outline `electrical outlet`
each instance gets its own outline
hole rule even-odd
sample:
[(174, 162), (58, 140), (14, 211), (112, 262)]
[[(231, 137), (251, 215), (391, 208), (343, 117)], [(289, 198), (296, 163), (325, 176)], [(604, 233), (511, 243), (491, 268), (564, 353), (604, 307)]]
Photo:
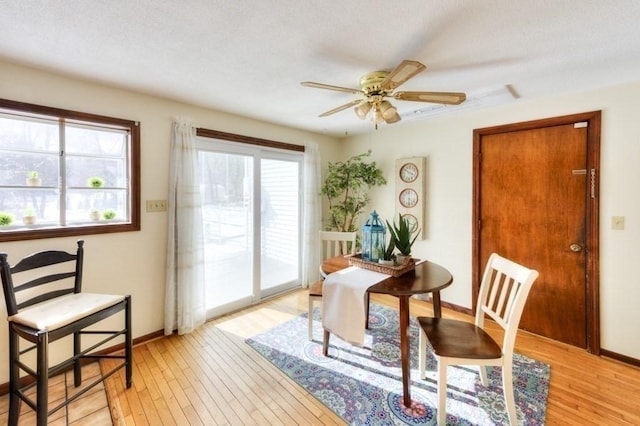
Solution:
[(167, 201), (165, 200), (147, 200), (146, 203), (146, 211), (149, 212), (163, 212), (167, 210)]
[(624, 230), (625, 222), (625, 217), (623, 216), (612, 216), (612, 229), (615, 230)]

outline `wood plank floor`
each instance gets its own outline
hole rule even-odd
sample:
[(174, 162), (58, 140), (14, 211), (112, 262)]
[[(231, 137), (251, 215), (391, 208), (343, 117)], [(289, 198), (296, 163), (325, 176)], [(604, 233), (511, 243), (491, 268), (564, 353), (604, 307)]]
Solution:
[[(244, 343), (244, 339), (260, 333), (305, 311), (307, 307), (307, 291), (300, 290), (210, 322), (190, 335), (162, 338), (134, 347), (134, 387), (125, 391), (122, 371), (105, 382), (113, 425), (322, 425), (340, 425), (344, 422)], [(551, 365), (551, 376), (547, 414), (547, 425), (640, 425), (640, 369), (608, 359), (594, 356), (576, 348), (520, 331), (516, 344), (516, 351)], [(431, 304), (412, 299), (410, 312), (414, 316), (432, 314)], [(372, 294), (372, 301), (396, 308), (396, 298)], [(471, 317), (445, 309), (444, 316), (472, 321)], [(3, 407), (0, 398), (0, 422)], [(495, 329), (490, 329), (491, 334), (499, 335)]]

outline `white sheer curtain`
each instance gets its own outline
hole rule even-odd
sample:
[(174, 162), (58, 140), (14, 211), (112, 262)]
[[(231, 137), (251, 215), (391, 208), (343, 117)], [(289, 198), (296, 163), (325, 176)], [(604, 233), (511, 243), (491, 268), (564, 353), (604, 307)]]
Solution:
[(179, 334), (189, 333), (205, 322), (206, 316), (204, 272), (204, 245), (202, 215), (202, 205), (199, 188), (197, 152), (195, 148), (196, 127), (182, 118), (173, 122), (171, 142), (170, 176), (168, 202), (168, 234), (165, 302), (165, 335), (171, 334), (176, 328)]
[(307, 287), (312, 283), (319, 279), (319, 267), (321, 260), (321, 254), (319, 249), (318, 236), (322, 226), (321, 209), (320, 185), (321, 179), (321, 163), (318, 145), (312, 142), (307, 142), (305, 145), (304, 164), (303, 213), (303, 229), (302, 286)]

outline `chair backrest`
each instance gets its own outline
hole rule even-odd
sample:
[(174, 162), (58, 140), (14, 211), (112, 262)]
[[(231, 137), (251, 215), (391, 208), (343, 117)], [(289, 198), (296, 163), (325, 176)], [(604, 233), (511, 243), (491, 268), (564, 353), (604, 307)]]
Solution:
[(539, 274), (536, 270), (529, 269), (493, 252), (488, 261), (482, 279), (477, 305), (475, 322), (477, 326), (483, 327), (486, 314), (505, 330), (502, 349), (504, 357), (512, 356), (517, 330), (526, 301), (532, 286)]
[(357, 232), (320, 231), (319, 236), (321, 248), (322, 259), (326, 259), (330, 257), (347, 254), (355, 254), (356, 244)]
[(82, 284), (83, 246), (84, 241), (79, 239), (76, 255), (64, 251), (52, 250), (34, 253), (22, 259), (12, 267), (8, 264), (8, 253), (0, 253), (0, 272), (8, 315), (12, 316), (18, 313), (20, 309), (67, 294), (80, 293)]

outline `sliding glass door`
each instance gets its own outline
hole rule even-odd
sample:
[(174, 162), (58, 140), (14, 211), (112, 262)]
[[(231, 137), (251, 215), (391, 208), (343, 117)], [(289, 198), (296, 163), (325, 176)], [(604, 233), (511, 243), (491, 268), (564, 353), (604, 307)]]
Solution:
[(207, 288), (207, 304), (209, 317), (217, 316), (249, 305), (271, 295), (300, 285), (301, 265), (300, 255), (301, 193), (302, 156), (298, 153), (289, 153), (247, 146), (238, 143), (220, 142), (202, 138), (198, 143), (201, 190), (203, 201), (203, 224), (205, 232), (205, 277)]

